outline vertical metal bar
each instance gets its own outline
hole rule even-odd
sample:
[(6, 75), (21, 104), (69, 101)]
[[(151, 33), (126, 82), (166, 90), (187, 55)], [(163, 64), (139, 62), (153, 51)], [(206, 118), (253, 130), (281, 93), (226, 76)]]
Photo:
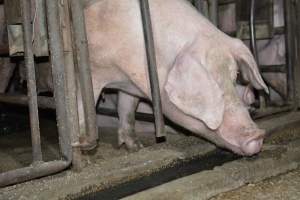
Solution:
[(195, 0), (194, 3), (195, 6), (199, 11), (200, 12), (206, 17), (209, 18), (208, 4), (207, 0)]
[(218, 26), (218, 1), (216, 0), (209, 0), (209, 17), (212, 23), (216, 26)]
[(66, 89), (65, 70), (63, 50), (63, 42), (60, 27), (58, 7), (58, 0), (46, 0), (47, 19), (48, 23), (49, 41), (51, 61), (53, 82), (54, 86), (54, 95), (56, 107), (56, 112), (58, 127), (60, 147), (61, 148), (62, 156), (68, 160), (72, 159), (72, 151), (69, 132), (67, 131), (68, 125), (67, 113), (66, 93)]
[(203, 1), (204, 0), (194, 0), (194, 4), (197, 9), (201, 12), (202, 12), (203, 6), (204, 8)]
[(73, 35), (77, 60), (78, 70), (78, 74), (80, 82), (83, 104), (85, 121), (86, 132), (87, 136), (86, 141), (90, 147), (87, 147), (88, 149), (96, 146), (96, 142), (98, 138), (98, 133), (96, 119), (96, 112), (94, 94), (91, 73), (89, 58), (88, 44), (87, 40), (85, 24), (85, 19), (83, 9), (82, 1), (72, 0), (70, 2), (72, 24), (73, 30)]
[(295, 88), (295, 99), (297, 108), (299, 108), (300, 106), (300, 78), (296, 78), (299, 77), (300, 77), (300, 1), (298, 0), (296, 2), (296, 12), (295, 10), (296, 16), (296, 40), (297, 40), (295, 52), (296, 59), (295, 57), (296, 63), (294, 72)]
[(295, 64), (294, 60), (295, 44), (294, 26), (297, 26), (294, 22), (295, 15), (294, 17), (293, 15), (292, 4), (292, 0), (286, 0), (284, 1), (285, 11), (285, 35), (286, 47), (287, 53), (286, 51), (287, 61), (287, 68), (288, 66), (287, 73), (287, 81), (288, 101), (292, 103), (295, 99), (294, 82), (293, 69)]
[[(251, 0), (250, 11), (250, 21), (249, 25), (250, 33), (250, 42), (251, 50), (253, 54), (257, 64), (259, 67), (259, 59), (257, 47), (256, 40), (256, 27), (255, 20), (256, 6), (256, 2), (255, 0)], [(265, 99), (262, 92), (261, 94), (260, 92), (259, 97), (260, 105), (260, 109), (264, 109), (266, 107), (266, 103)]]
[(29, 103), (30, 118), (31, 132), (32, 147), (33, 157), (33, 162), (42, 161), (42, 154), (40, 136), (39, 122), (38, 107), (37, 99), (36, 82), (34, 62), (34, 58), (32, 46), (32, 36), (31, 13), (31, 2), (27, 0), (21, 0), (22, 12), (23, 23), (24, 41), (25, 61), (26, 67), (27, 83)]
[(256, 2), (255, 0), (251, 0), (250, 15), (250, 31), (251, 45), (251, 49), (255, 59), (258, 65), (259, 65), (259, 61), (257, 49), (256, 40), (256, 35), (255, 18)]
[(142, 17), (144, 32), (146, 50), (148, 66), (150, 83), (152, 97), (153, 107), (155, 119), (156, 137), (165, 137), (164, 122), (164, 117), (163, 119), (161, 100), (160, 94), (159, 81), (157, 71), (156, 61), (155, 48), (153, 36), (152, 26), (151, 19), (149, 4), (148, 0), (140, 0), (141, 13)]
[[(62, 20), (64, 48), (65, 67), (66, 77), (66, 85), (67, 89), (66, 92), (66, 96), (68, 104), (67, 110), (68, 114), (68, 129), (71, 139), (72, 144), (79, 144), (79, 129), (78, 108), (77, 95), (77, 90), (75, 76), (75, 70), (72, 40), (71, 28), (70, 17), (69, 0), (63, 0), (61, 15)], [(72, 164), (73, 162), (73, 167), (76, 171), (80, 171), (82, 167), (82, 157), (80, 148), (73, 148), (73, 156)]]

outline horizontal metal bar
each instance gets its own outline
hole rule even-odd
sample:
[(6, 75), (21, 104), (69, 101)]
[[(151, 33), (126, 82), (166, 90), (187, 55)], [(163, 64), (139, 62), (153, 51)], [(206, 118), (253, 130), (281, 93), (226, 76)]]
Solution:
[[(151, 113), (146, 113), (136, 112), (135, 115), (136, 120), (148, 122), (153, 122), (154, 124), (154, 115)], [(118, 113), (116, 109), (106, 108), (97, 108), (97, 114), (109, 116), (113, 117), (118, 118)]]
[(280, 35), (285, 34), (285, 27), (284, 26), (282, 27), (275, 27), (274, 30), (274, 34), (276, 35)]
[(236, 0), (222, 0), (218, 2), (219, 6), (225, 5), (229, 4), (236, 3)]
[(261, 72), (275, 72), (282, 73), (286, 73), (287, 69), (285, 64), (281, 64), (283, 65), (260, 65), (259, 68)]
[(61, 171), (67, 168), (72, 163), (69, 161), (52, 161), (50, 162), (40, 162), (35, 164), (28, 167), (23, 168), (9, 171), (0, 174), (0, 187), (2, 187), (10, 185), (27, 181), (33, 179), (53, 174)]
[[(0, 94), (0, 102), (5, 103), (13, 104), (24, 105), (28, 106), (28, 97), (24, 95), (14, 95)], [(55, 109), (55, 103), (53, 98), (51, 97), (46, 97), (38, 96), (38, 104), (39, 108), (44, 108), (44, 109), (48, 108)]]
[(7, 45), (2, 45), (4, 46), (0, 46), (0, 56), (9, 56), (9, 46)]
[(293, 106), (287, 105), (288, 106), (280, 107), (268, 107), (260, 109), (258, 109), (251, 113), (251, 115), (252, 115), (254, 119), (258, 119), (280, 113), (291, 111), (293, 110)]

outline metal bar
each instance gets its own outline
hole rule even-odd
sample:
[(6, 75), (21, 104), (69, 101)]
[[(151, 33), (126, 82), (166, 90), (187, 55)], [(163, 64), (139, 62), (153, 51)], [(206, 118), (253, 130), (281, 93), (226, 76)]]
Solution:
[(209, 17), (211, 22), (216, 26), (218, 26), (218, 1), (216, 0), (209, 0)]
[(297, 106), (299, 110), (300, 104), (300, 79), (298, 78), (296, 78), (300, 76), (300, 39), (300, 2), (299, 0), (297, 0), (296, 3), (296, 24), (296, 35), (297, 41), (296, 46), (298, 47), (294, 50), (296, 51), (295, 56), (296, 56), (295, 61), (296, 62), (295, 67), (294, 73), (295, 81), (295, 101), (297, 102)]
[[(0, 94), (0, 102), (5, 103), (13, 104), (24, 105), (28, 105), (28, 96), (22, 95), (14, 95)], [(49, 97), (44, 97), (38, 96), (38, 104), (39, 108), (44, 108), (44, 109), (48, 108), (55, 109), (55, 103), (53, 98)]]
[(0, 187), (2, 187), (14, 184), (23, 182), (37, 178), (53, 174), (61, 171), (67, 168), (70, 164), (70, 162), (64, 161), (53, 161), (49, 162), (41, 162), (31, 166), (19, 169), (13, 170), (6, 172), (0, 174)]
[(37, 162), (42, 161), (42, 156), (40, 136), (39, 121), (36, 85), (35, 69), (34, 64), (34, 57), (32, 47), (32, 43), (31, 8), (31, 2), (27, 0), (22, 0), (21, 3), (22, 8), (22, 12), (24, 39), (25, 62), (26, 68), (27, 82), (28, 94), (29, 106), (30, 116), (31, 138), (32, 142), (33, 162)]
[(63, 50), (63, 42), (60, 27), (58, 7), (58, 0), (46, 0), (47, 19), (48, 25), (49, 39), (50, 53), (51, 59), (52, 73), (54, 88), (54, 95), (56, 107), (56, 112), (58, 128), (59, 136), (60, 150), (61, 148), (62, 155), (65, 159), (72, 160), (72, 150), (69, 132), (67, 131), (68, 125), (67, 112), (66, 93), (66, 89), (65, 68)]
[(70, 3), (71, 12), (71, 16), (73, 31), (73, 35), (78, 72), (80, 83), (84, 112), (86, 132), (86, 137), (84, 142), (82, 148), (89, 149), (96, 147), (98, 138), (98, 132), (96, 120), (96, 112), (94, 94), (91, 73), (90, 65), (89, 60), (89, 55), (87, 38), (85, 24), (85, 19), (83, 9), (82, 1), (71, 0)]
[(256, 39), (256, 35), (255, 18), (255, 14), (256, 2), (255, 0), (251, 0), (250, 15), (250, 32), (251, 48), (252, 52), (257, 63), (259, 65), (258, 53), (257, 50)]
[(265, 72), (271, 72), (286, 73), (287, 69), (285, 64), (281, 65), (261, 65), (259, 66), (260, 72), (264, 73)]
[[(116, 109), (100, 107), (101, 108), (97, 108), (97, 114), (118, 118), (118, 111)], [(145, 113), (137, 112), (135, 114), (135, 119), (140, 121), (151, 122), (155, 122), (153, 114), (149, 113)]]
[(292, 1), (290, 0), (286, 0), (284, 1), (285, 11), (285, 28), (286, 32), (285, 33), (286, 49), (287, 53), (286, 52), (287, 60), (287, 82), (288, 100), (290, 101), (294, 101), (295, 99), (294, 82), (295, 80), (293, 74), (293, 68), (295, 64), (294, 59), (294, 52), (296, 51), (295, 46), (296, 40), (295, 42), (294, 28), (296, 25), (294, 21), (295, 16), (293, 14), (292, 5)]
[(165, 137), (166, 135), (164, 128), (164, 120), (162, 112), (161, 98), (160, 95), (159, 80), (157, 72), (155, 49), (152, 27), (150, 11), (149, 4), (148, 0), (140, 0), (140, 5), (144, 32), (146, 51), (148, 65), (149, 75), (151, 91), (153, 107), (153, 111), (155, 118), (156, 137)]
[[(257, 65), (259, 65), (259, 60), (257, 48), (256, 41), (256, 29), (255, 18), (256, 6), (256, 2), (255, 0), (251, 0), (250, 13), (250, 28), (249, 26), (250, 32), (250, 36), (251, 44), (250, 42), (252, 52), (256, 61)], [(266, 105), (266, 102), (262, 92), (259, 93), (260, 109), (265, 109)]]
[(285, 34), (285, 27), (274, 27), (274, 34), (276, 35), (280, 35)]
[(203, 13), (204, 4), (204, 0), (194, 0), (194, 4), (197, 9), (202, 13)]
[(289, 106), (279, 107), (269, 107), (261, 110), (257, 110), (252, 113), (251, 114), (255, 120), (265, 117), (270, 116), (276, 114), (282, 113), (284, 112), (288, 112), (293, 110), (293, 106), (287, 105)]
[[(72, 41), (71, 27), (70, 18), (70, 12), (69, 8), (70, 2), (69, 0), (63, 0), (63, 4), (59, 4), (62, 6), (61, 13), (63, 31), (64, 51), (65, 62), (66, 82), (67, 89), (66, 94), (68, 105), (67, 109), (68, 115), (68, 129), (71, 139), (72, 144), (79, 144), (79, 130), (80, 132), (79, 126), (78, 109), (77, 94), (77, 90), (75, 76), (75, 70), (73, 50)], [(73, 159), (72, 161), (73, 167), (76, 171), (80, 171), (82, 168), (82, 157), (80, 148), (73, 148)]]

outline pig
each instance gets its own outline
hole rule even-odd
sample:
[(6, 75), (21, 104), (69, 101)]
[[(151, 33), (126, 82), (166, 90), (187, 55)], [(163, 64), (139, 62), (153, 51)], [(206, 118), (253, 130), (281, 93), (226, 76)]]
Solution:
[[(239, 40), (228, 36), (219, 30), (196, 10), (189, 2), (181, 0), (150, 0), (150, 6), (157, 61), (160, 90), (164, 115), (171, 120), (194, 133), (207, 139), (219, 146), (230, 150), (238, 154), (248, 156), (258, 153), (262, 147), (265, 132), (257, 127), (251, 118), (247, 109), (240, 99), (235, 89), (236, 80), (238, 71), (246, 83), (258, 90), (269, 91), (261, 77), (254, 59), (248, 48)], [(139, 4), (139, 0), (101, 0), (88, 2), (85, 9), (85, 16), (93, 85), (95, 100), (97, 100), (103, 88), (114, 88), (120, 90), (118, 101), (119, 125), (118, 136), (119, 144), (125, 144), (129, 149), (143, 147), (134, 135), (134, 113), (140, 98), (151, 99), (144, 40)], [(80, 123), (82, 123), (83, 117), (81, 112)]]

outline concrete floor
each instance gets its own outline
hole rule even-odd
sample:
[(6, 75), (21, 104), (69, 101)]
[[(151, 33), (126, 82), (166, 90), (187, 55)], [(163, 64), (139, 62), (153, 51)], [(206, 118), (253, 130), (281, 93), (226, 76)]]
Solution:
[(266, 180), (255, 184), (249, 184), (233, 191), (221, 194), (217, 196), (210, 199), (211, 200), (269, 200), (300, 200), (300, 167), (298, 169), (288, 173), (275, 177)]
[[(65, 171), (56, 175), (0, 189), (0, 199), (48, 199), (74, 199), (85, 194), (101, 190), (113, 185), (117, 185), (139, 177), (144, 177), (154, 172), (174, 164), (175, 161), (182, 160), (187, 160), (200, 155), (204, 155), (216, 149), (214, 146), (198, 138), (181, 134), (168, 134), (168, 142), (163, 144), (155, 144), (154, 134), (144, 132), (138, 135), (146, 148), (138, 152), (130, 153), (123, 149), (116, 148), (116, 129), (110, 129), (106, 130), (102, 129), (101, 139), (98, 150), (87, 157), (88, 166), (80, 173), (76, 173), (71, 170)], [(284, 120), (295, 120), (297, 127), (283, 130), (272, 130), (281, 134), (274, 134), (266, 140), (265, 152), (258, 157), (253, 159), (246, 159), (227, 165), (228, 171), (217, 170), (221, 174), (232, 173), (233, 178), (226, 181), (232, 181), (237, 185), (229, 188), (235, 189), (245, 184), (249, 180), (260, 176), (251, 174), (252, 170), (265, 165), (266, 161), (272, 166), (277, 166), (272, 171), (267, 173), (263, 172), (265, 178), (283, 173), (289, 170), (297, 168), (298, 163), (287, 162), (296, 158), (293, 153), (289, 157), (289, 153), (294, 152), (293, 148), (285, 147), (285, 144), (300, 138), (300, 127), (298, 122), (300, 113), (295, 113), (284, 117), (284, 119), (279, 118), (270, 124), (266, 123), (260, 123), (262, 127), (274, 127), (274, 124), (280, 124), (285, 125)], [(3, 151), (0, 152), (0, 163), (4, 163), (2, 157), (6, 161), (7, 165), (0, 165), (0, 171), (4, 171), (28, 165), (31, 159), (30, 143), (30, 140), (25, 140), (26, 133), (16, 133), (3, 137), (0, 141)], [(55, 131), (55, 123), (47, 121), (43, 135), (45, 155), (49, 160), (57, 158), (57, 139), (51, 140), (57, 137)], [(217, 177), (214, 170), (209, 171), (210, 177)], [(205, 179), (200, 179), (195, 183), (204, 184)], [(296, 156), (300, 157), (300, 148), (297, 148)], [(214, 182), (209, 189), (218, 187)], [(219, 190), (215, 195), (225, 190)], [(12, 139), (19, 136), (17, 141)], [(248, 173), (243, 173), (244, 169)], [(216, 179), (217, 183), (222, 183)], [(271, 150), (275, 147), (276, 151)], [(252, 169), (248, 166), (254, 166)]]

